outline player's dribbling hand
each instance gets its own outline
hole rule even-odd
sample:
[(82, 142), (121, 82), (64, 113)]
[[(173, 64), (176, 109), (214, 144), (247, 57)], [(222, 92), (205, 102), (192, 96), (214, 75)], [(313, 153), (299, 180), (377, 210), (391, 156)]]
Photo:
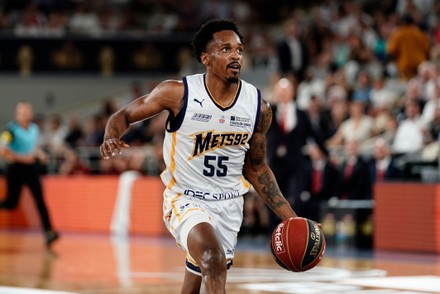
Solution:
[(114, 156), (117, 154), (122, 154), (122, 149), (130, 147), (129, 146), (129, 145), (123, 141), (119, 139), (115, 138), (111, 138), (111, 139), (104, 140), (100, 147), (100, 151), (101, 155), (104, 159), (107, 159), (111, 157), (109, 156)]

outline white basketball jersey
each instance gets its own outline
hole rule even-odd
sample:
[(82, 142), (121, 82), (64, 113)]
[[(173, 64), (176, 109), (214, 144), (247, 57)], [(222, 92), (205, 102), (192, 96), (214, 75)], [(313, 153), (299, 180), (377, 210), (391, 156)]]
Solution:
[(164, 141), (163, 150), (166, 169), (161, 175), (162, 180), (166, 187), (178, 193), (207, 200), (222, 200), (238, 197), (246, 193), (251, 186), (243, 176), (242, 172), (246, 153), (249, 148), (249, 143), (258, 119), (261, 102), (260, 91), (252, 85), (240, 79), (237, 92), (229, 107), (221, 107), (210, 94), (206, 86), (204, 74), (197, 74), (182, 78), (185, 87), (184, 104), (182, 110), (174, 120), (168, 123)]

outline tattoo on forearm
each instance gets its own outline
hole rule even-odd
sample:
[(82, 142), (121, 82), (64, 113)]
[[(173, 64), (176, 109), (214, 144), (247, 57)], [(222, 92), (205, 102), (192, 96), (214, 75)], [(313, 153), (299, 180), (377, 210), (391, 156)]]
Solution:
[(266, 152), (266, 142), (264, 137), (260, 135), (255, 135), (252, 140), (250, 144), (251, 144), (250, 153), (250, 162), (253, 167), (261, 165), (264, 161), (265, 156)]
[(282, 206), (286, 204), (285, 198), (281, 196), (281, 193), (277, 184), (274, 179), (270, 174), (268, 171), (266, 171), (258, 177), (258, 182), (263, 185), (263, 195), (271, 209), (275, 209)]

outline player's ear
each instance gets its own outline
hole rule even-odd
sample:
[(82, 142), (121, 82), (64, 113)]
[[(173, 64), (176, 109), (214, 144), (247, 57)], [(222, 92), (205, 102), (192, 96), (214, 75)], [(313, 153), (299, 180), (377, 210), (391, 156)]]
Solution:
[(208, 64), (208, 62), (209, 58), (208, 53), (204, 52), (202, 52), (200, 56), (201, 62), (203, 65), (207, 66)]

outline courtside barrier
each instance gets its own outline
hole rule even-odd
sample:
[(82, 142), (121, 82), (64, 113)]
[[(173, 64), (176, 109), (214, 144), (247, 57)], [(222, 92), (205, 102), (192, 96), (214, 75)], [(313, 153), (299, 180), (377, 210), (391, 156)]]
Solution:
[[(46, 202), (55, 228), (60, 231), (83, 232), (93, 232), (110, 233), (111, 224), (118, 192), (119, 176), (69, 176), (49, 175), (42, 178)], [(163, 235), (167, 233), (162, 217), (162, 194), (164, 187), (159, 177), (147, 177), (143, 176), (134, 180), (131, 186), (131, 198), (129, 210), (129, 233), (143, 235)], [(36, 229), (40, 228), (38, 215), (29, 191), (25, 188), (22, 193), (19, 207), (13, 211), (0, 211), (0, 228), (29, 228)], [(0, 177), (0, 197), (4, 196), (6, 190), (4, 177)]]

